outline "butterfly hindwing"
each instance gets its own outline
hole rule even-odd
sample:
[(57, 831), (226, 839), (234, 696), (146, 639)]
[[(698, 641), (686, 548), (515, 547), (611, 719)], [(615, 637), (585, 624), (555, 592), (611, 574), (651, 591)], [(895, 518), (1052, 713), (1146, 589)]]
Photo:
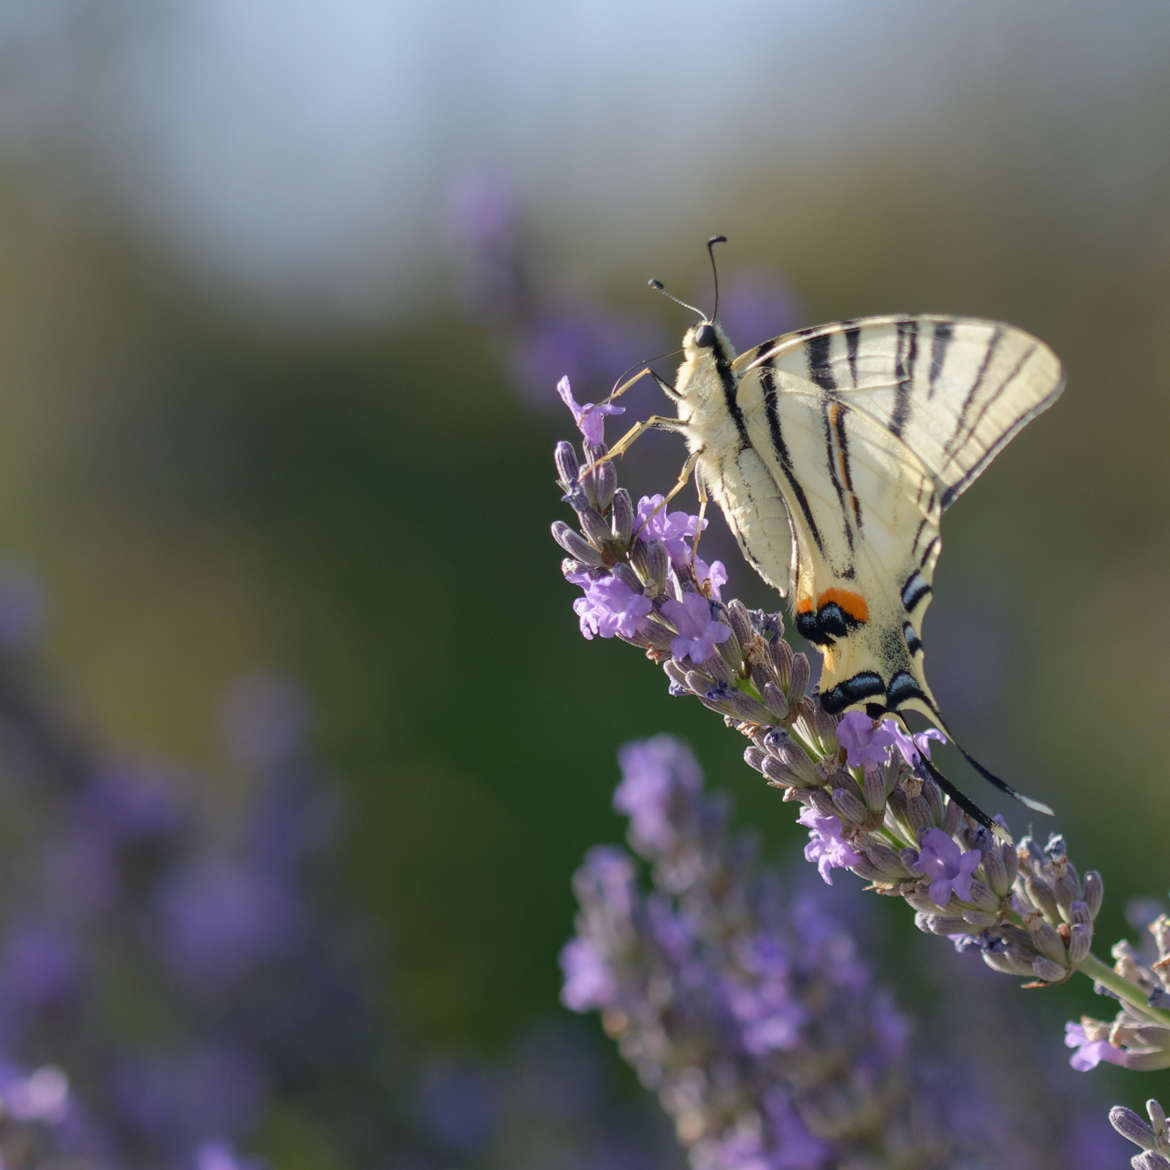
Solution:
[[(858, 705), (889, 710), (921, 710), (938, 723), (939, 717), (922, 669), (921, 621), (930, 600), (934, 566), (938, 555), (939, 501), (934, 479), (905, 444), (865, 412), (787, 372), (756, 369), (740, 378), (737, 395), (744, 411), (751, 446), (766, 467), (786, 507), (796, 515), (793, 601), (798, 629), (823, 653), (822, 700), (830, 711)], [(800, 494), (796, 492), (780, 452), (800, 455)]]

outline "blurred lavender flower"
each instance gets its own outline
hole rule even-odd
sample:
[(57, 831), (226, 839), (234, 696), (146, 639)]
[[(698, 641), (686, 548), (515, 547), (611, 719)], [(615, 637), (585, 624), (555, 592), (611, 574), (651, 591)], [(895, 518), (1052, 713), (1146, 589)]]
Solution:
[(212, 1135), (235, 1141), (254, 1132), (274, 1091), (322, 1104), (334, 1091), (338, 1065), (347, 1062), (349, 1093), (375, 1095), (378, 1038), (353, 916), (338, 916), (311, 881), (339, 822), (310, 755), (306, 700), (287, 680), (257, 676), (232, 689), (225, 702), (223, 732), (235, 765), (246, 772), (254, 802), (238, 816), (234, 839), (177, 793), (198, 787), (166, 767), (112, 761), (91, 746), (52, 699), (24, 685), (24, 673), (0, 641), (0, 718), (4, 723), (5, 781), (23, 794), (11, 809), (0, 935), (0, 1050), (29, 1063), (50, 1057), (67, 1069), (91, 1109), (92, 1131), (102, 1133), (102, 1148), (119, 1168), (227, 1164), (228, 1146), (203, 1144)]
[(39, 639), (44, 618), (45, 601), (40, 583), (26, 567), (0, 560), (0, 653), (21, 653), (34, 647)]
[(462, 275), (460, 286), (465, 302), (477, 311), (495, 314), (522, 314), (527, 312), (531, 299), (523, 212), (510, 186), (498, 177), (482, 171), (467, 174), (453, 184), (448, 193), (448, 215), (456, 241), (461, 245)]
[(798, 327), (802, 319), (799, 304), (793, 291), (766, 273), (749, 271), (740, 273), (724, 281), (720, 296), (719, 313), (721, 321), (729, 337), (737, 339), (742, 347), (754, 345)]
[(545, 388), (565, 373), (598, 398), (610, 390), (614, 371), (631, 368), (662, 349), (661, 333), (653, 325), (599, 308), (567, 289), (544, 289), (536, 296), (532, 271), (535, 266), (523, 206), (512, 188), (497, 176), (482, 172), (463, 176), (449, 191), (448, 214), (459, 249), (460, 268), (459, 287), (465, 306), (492, 323), (496, 336), (506, 341), (505, 359), (511, 366), (515, 386), (528, 404), (544, 409), (550, 406)]
[(933, 1097), (927, 1084), (915, 1084), (906, 1022), (857, 956), (850, 939), (814, 894), (794, 893), (791, 881), (757, 867), (755, 841), (731, 831), (727, 801), (704, 796), (698, 763), (680, 742), (663, 736), (623, 748), (615, 806), (630, 815), (630, 844), (652, 867), (654, 892), (640, 892), (634, 859), (619, 848), (593, 848), (573, 881), (580, 906), (576, 937), (563, 950), (564, 1002), (575, 1011), (597, 1010), (621, 1051), (667, 1110), (696, 1170), (810, 1170), (883, 1165), (950, 1166), (1000, 1165), (993, 1128), (980, 1149), (958, 1150), (954, 1132), (930, 1120)]

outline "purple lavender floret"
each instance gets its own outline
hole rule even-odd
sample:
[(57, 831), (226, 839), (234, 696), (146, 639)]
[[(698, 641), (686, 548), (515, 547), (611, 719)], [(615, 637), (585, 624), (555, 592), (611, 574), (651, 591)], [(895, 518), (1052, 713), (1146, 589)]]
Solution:
[(568, 377), (564, 377), (557, 383), (557, 393), (573, 415), (574, 420), (586, 442), (598, 447), (604, 444), (604, 421), (606, 416), (619, 415), (625, 413), (625, 408), (610, 402), (578, 404), (573, 396)]
[[(635, 530), (642, 539), (660, 541), (674, 565), (684, 565), (691, 557), (691, 546), (700, 531), (700, 518), (678, 510), (667, 513), (664, 498), (660, 493), (639, 499), (635, 517)], [(703, 521), (703, 529), (708, 523)]]
[(946, 1166), (947, 1138), (921, 1125), (926, 1089), (913, 1087), (905, 1023), (856, 955), (851, 941), (809, 893), (794, 896), (790, 882), (756, 867), (754, 841), (731, 832), (727, 802), (704, 795), (698, 765), (684, 745), (662, 736), (623, 748), (616, 805), (630, 814), (630, 846), (651, 866), (655, 890), (641, 892), (633, 857), (611, 847), (592, 849), (573, 882), (580, 906), (576, 936), (562, 952), (565, 1003), (577, 1011), (598, 1010), (625, 1057), (672, 1116), (694, 1167), (726, 1170), (783, 1167), (817, 1170), (919, 1150), (915, 1165)]
[(911, 868), (930, 878), (929, 896), (938, 907), (945, 908), (953, 895), (963, 902), (970, 899), (973, 874), (982, 863), (982, 854), (977, 850), (962, 851), (951, 836), (934, 827), (922, 833), (921, 846), (917, 860), (911, 863)]
[(816, 864), (821, 877), (826, 884), (832, 885), (831, 872), (832, 868), (847, 868), (860, 864), (864, 858), (851, 848), (843, 836), (843, 826), (839, 817), (822, 815), (810, 805), (797, 817), (797, 822), (809, 829), (809, 842), (804, 851), (805, 859)]
[(584, 590), (584, 596), (574, 601), (573, 608), (578, 616), (582, 635), (588, 640), (594, 637), (611, 638), (617, 636), (629, 639), (637, 634), (653, 608), (652, 603), (641, 593), (634, 590), (625, 582), (611, 575), (598, 578), (579, 577), (576, 581)]
[(676, 628), (677, 634), (671, 641), (671, 655), (676, 662), (681, 663), (688, 659), (696, 665), (703, 663), (715, 653), (715, 647), (732, 637), (731, 628), (713, 615), (711, 603), (702, 593), (687, 591), (680, 600), (669, 599), (662, 603), (662, 613)]

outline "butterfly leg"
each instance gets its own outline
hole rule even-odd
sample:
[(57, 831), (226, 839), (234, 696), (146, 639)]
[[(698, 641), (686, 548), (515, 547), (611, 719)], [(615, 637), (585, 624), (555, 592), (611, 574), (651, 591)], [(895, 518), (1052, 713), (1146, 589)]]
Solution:
[[(643, 434), (650, 429), (660, 429), (682, 431), (686, 425), (678, 419), (667, 416), (654, 415), (636, 424), (609, 449), (601, 461), (607, 461), (620, 456)], [(677, 493), (677, 487), (672, 495)]]
[(673, 400), (678, 401), (679, 397), (673, 386), (654, 370), (648, 366), (643, 368), (612, 390), (605, 401), (611, 402), (622, 395), (632, 386), (642, 378), (648, 374), (654, 379), (662, 390)]

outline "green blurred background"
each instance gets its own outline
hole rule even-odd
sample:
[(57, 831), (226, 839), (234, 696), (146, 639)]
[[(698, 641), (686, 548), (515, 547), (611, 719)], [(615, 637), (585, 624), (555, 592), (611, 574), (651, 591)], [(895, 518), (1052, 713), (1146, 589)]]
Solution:
[[(320, 750), (352, 809), (347, 874), (390, 956), (387, 1004), (426, 1047), (492, 1053), (525, 1026), (558, 1013), (556, 952), (571, 930), (570, 874), (586, 847), (621, 832), (609, 806), (619, 744), (666, 728), (686, 736), (778, 858), (803, 843), (788, 809), (740, 762), (741, 741), (695, 704), (668, 698), (662, 676), (623, 645), (581, 640), (547, 526), (567, 514), (553, 483), (552, 442), (572, 434), (551, 382), (566, 371), (583, 399), (599, 397), (621, 370), (556, 369), (542, 405), (518, 387), (513, 323), (477, 299), (456, 193), (484, 177), (513, 202), (535, 305), (612, 316), (665, 350), (691, 318), (644, 288), (652, 274), (685, 299), (710, 304), (705, 237), (724, 231), (723, 280), (771, 280), (800, 314), (785, 326), (902, 309), (1002, 317), (1042, 335), (1067, 363), (1066, 396), (1014, 443), (949, 517), (928, 631), (931, 681), (952, 722), (989, 764), (1056, 806), (1074, 861), (1106, 875), (1102, 940), (1120, 935), (1125, 898), (1164, 892), (1165, 754), (1149, 734), (1166, 706), (1168, 532), (1162, 502), (1170, 406), (1170, 8), (1163, 4), (730, 3), (717, 13), (706, 5), (321, 3), (7, 0), (0, 21), (1, 552), (41, 576), (52, 602), (51, 666), (104, 740), (215, 768), (210, 727), (216, 696), (239, 673), (271, 665), (302, 679), (316, 707)], [(653, 438), (621, 474), (643, 490), (666, 490), (682, 457), (669, 437)], [(1056, 1019), (1091, 1007), (1087, 984), (1048, 997)], [(731, 593), (774, 604), (730, 557)], [(892, 938), (909, 938), (905, 907), (880, 906)], [(228, 813), (241, 796), (226, 783), (200, 797)], [(891, 947), (887, 977), (914, 981)]]

